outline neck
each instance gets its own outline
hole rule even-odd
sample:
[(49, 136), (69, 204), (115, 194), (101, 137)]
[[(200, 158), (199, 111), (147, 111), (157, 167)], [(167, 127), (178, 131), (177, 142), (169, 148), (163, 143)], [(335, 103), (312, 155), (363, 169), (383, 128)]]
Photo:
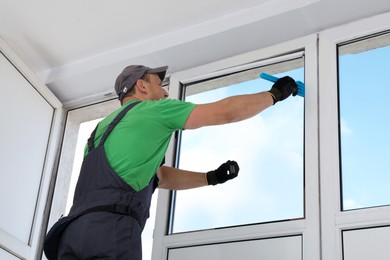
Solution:
[(143, 101), (143, 99), (136, 96), (128, 96), (130, 97), (126, 97), (122, 100), (121, 105), (122, 105), (131, 100), (136, 100)]

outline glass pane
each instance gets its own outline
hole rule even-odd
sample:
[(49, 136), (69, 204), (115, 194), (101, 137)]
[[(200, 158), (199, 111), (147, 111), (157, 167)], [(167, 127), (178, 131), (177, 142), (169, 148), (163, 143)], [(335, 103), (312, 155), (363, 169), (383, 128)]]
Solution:
[(390, 194), (389, 190), (390, 184), (390, 122), (389, 118), (390, 104), (388, 100), (390, 96), (390, 88), (387, 78), (390, 66), (390, 38), (387, 34), (378, 37), (367, 39), (344, 45), (339, 47), (339, 70), (340, 128), (342, 196), (342, 209), (345, 210), (384, 205), (390, 203)]
[[(253, 118), (241, 122), (219, 126), (205, 127), (200, 129), (183, 131), (182, 136), (179, 168), (205, 172), (216, 169), (220, 164), (228, 160), (236, 160), (240, 167), (240, 172), (237, 178), (224, 184), (177, 192), (174, 216), (173, 232), (182, 232), (290, 219), (304, 218), (303, 131), (303, 113), (304, 103), (302, 97), (294, 97), (279, 103)], [(303, 58), (293, 62), (295, 66), (286, 66), (288, 63), (275, 65), (271, 68), (258, 68), (251, 71), (242, 72), (187, 87), (185, 100), (198, 104), (216, 101), (226, 97), (234, 95), (254, 93), (270, 89), (272, 83), (259, 78), (260, 72), (267, 72), (278, 77), (289, 75), (303, 82)], [(288, 67), (292, 70), (286, 71), (284, 67)]]
[[(94, 120), (81, 123), (80, 125), (77, 142), (74, 161), (72, 171), (71, 181), (67, 200), (66, 213), (67, 214), (72, 206), (74, 193), (80, 170), (84, 153), (84, 148), (86, 143), (92, 132), (96, 126), (102, 119), (98, 119)], [(142, 234), (143, 255), (143, 259), (151, 259), (153, 239), (153, 231), (155, 222), (155, 218), (157, 205), (157, 193), (152, 198), (151, 206), (150, 211), (150, 217), (146, 223), (144, 230)]]

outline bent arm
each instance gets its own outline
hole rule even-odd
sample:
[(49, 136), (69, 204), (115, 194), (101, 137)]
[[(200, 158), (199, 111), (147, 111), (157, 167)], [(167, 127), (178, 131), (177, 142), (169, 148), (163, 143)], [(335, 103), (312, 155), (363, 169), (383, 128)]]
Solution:
[(205, 173), (196, 172), (183, 170), (167, 166), (162, 166), (158, 169), (157, 174), (159, 179), (159, 183), (158, 188), (174, 190), (182, 190), (200, 187), (206, 186), (207, 184), (206, 177)]
[(241, 95), (229, 97), (216, 102), (197, 105), (190, 114), (185, 123), (184, 128), (187, 129), (196, 129), (205, 126), (218, 125), (241, 121), (254, 116), (261, 112), (265, 109), (273, 105), (273, 100), (272, 95), (268, 92), (254, 93), (256, 94)]

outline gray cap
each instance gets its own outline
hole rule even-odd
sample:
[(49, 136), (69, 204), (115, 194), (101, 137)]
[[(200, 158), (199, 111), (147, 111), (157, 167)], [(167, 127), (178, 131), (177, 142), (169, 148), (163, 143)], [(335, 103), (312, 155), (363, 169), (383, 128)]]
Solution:
[(137, 81), (143, 77), (146, 73), (151, 74), (157, 74), (162, 81), (164, 80), (165, 76), (168, 66), (165, 66), (156, 68), (152, 68), (141, 65), (130, 65), (123, 70), (119, 75), (116, 80), (115, 85), (115, 90), (118, 96), (119, 96), (119, 100), (123, 99), (124, 95), (134, 86)]

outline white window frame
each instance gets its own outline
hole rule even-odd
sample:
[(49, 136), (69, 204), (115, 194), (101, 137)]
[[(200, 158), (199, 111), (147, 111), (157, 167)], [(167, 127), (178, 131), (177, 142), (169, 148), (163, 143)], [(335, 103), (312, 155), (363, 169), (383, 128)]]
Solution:
[(94, 104), (83, 107), (72, 109), (67, 112), (66, 125), (63, 140), (63, 144), (61, 149), (61, 153), (54, 192), (48, 227), (50, 227), (63, 215), (67, 214), (66, 209), (67, 201), (72, 174), (74, 159), (75, 161), (75, 152), (77, 144), (77, 139), (79, 132), (80, 125), (81, 123), (105, 117), (106, 116), (116, 109), (120, 107), (120, 102), (116, 99), (106, 101), (106, 102)]
[[(203, 78), (218, 71), (229, 70), (248, 64), (270, 59), (303, 49), (305, 50), (305, 83), (307, 87), (305, 95), (305, 162), (305, 219), (272, 223), (266, 223), (255, 225), (225, 228), (221, 229), (168, 235), (170, 204), (171, 192), (160, 190), (158, 199), (153, 248), (152, 260), (167, 259), (169, 248), (184, 247), (198, 245), (266, 238), (295, 235), (303, 235), (303, 259), (319, 259), (320, 246), (319, 227), (318, 168), (318, 152), (317, 143), (318, 139), (317, 106), (317, 34), (298, 39), (240, 55), (177, 73), (171, 75), (169, 93), (171, 98), (179, 98), (180, 88), (183, 83), (188, 83), (196, 79)], [(175, 149), (173, 141), (167, 153), (166, 162), (173, 164)]]
[[(56, 184), (54, 192), (48, 227), (50, 228), (62, 215), (67, 215), (68, 213), (67, 206), (68, 198), (75, 190), (70, 190), (71, 186), (74, 163), (74, 161), (81, 158), (75, 158), (76, 154), (76, 149), (80, 127), (82, 123), (105, 117), (120, 107), (120, 103), (117, 98), (113, 99), (111, 97), (98, 97), (99, 102), (94, 103), (91, 99), (77, 101), (77, 104), (70, 104), (71, 109), (67, 111), (66, 122), (61, 151), (58, 170), (56, 180)], [(151, 216), (155, 215), (152, 211)], [(157, 197), (157, 193), (153, 195)]]
[(320, 136), (320, 156), (321, 222), (322, 259), (330, 259), (339, 260), (343, 259), (342, 236), (342, 231), (354, 229), (389, 225), (390, 206), (361, 209), (349, 211), (341, 211), (341, 202), (339, 148), (338, 125), (338, 100), (337, 71), (337, 45), (351, 40), (385, 31), (390, 30), (390, 12), (370, 18), (358, 21), (324, 31), (319, 34), (319, 114)]
[[(60, 143), (64, 118), (64, 110), (62, 104), (54, 95), (24, 63), (12, 49), (7, 44), (0, 36), (0, 51), (41, 96), (53, 107), (53, 114), (46, 152), (46, 156), (44, 159), (44, 166), (42, 170), (41, 181), (39, 189), (39, 193), (37, 197), (33, 222), (31, 228), (29, 241), (27, 244), (14, 237), (8, 233), (0, 229), (0, 247), (1, 253), (9, 254), (21, 259), (38, 259), (42, 252), (42, 239), (46, 232), (45, 226), (47, 217), (48, 198), (50, 197), (50, 191), (58, 160)], [(25, 162), (28, 163), (28, 157)]]

